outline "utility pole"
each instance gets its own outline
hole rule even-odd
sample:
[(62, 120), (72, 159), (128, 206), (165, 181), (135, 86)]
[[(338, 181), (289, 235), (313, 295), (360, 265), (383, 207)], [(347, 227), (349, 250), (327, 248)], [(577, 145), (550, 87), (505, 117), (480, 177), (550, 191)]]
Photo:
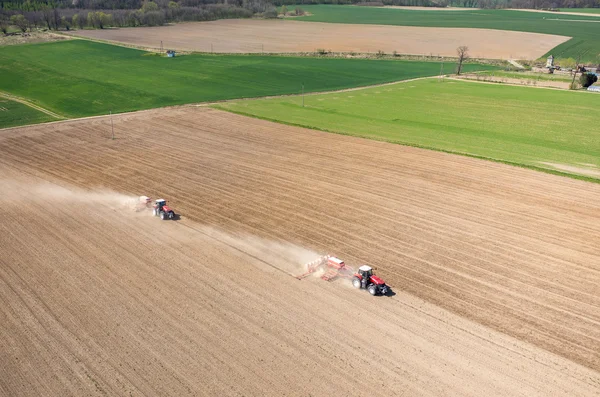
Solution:
[(570, 89), (575, 89), (575, 81), (576, 77), (579, 67), (581, 60), (581, 59), (585, 53), (586, 52), (582, 52), (578, 54), (576, 62), (575, 70), (574, 70), (572, 82), (570, 86)]
[(110, 112), (111, 125), (112, 135), (112, 140), (116, 139), (115, 138), (114, 133), (114, 127), (112, 115), (112, 109)]

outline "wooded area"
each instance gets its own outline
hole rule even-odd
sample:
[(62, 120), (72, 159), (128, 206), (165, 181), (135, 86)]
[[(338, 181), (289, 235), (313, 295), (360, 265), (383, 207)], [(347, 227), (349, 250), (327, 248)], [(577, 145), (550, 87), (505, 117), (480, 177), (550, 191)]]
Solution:
[(278, 15), (277, 7), (284, 5), (305, 4), (349, 4), (379, 6), (387, 5), (410, 6), (443, 7), (449, 6), (471, 8), (527, 8), (531, 9), (584, 8), (600, 7), (600, 0), (387, 0), (375, 1), (353, 0), (174, 0), (53, 0), (49, 1), (29, 0), (0, 0), (0, 31), (6, 33), (10, 24), (24, 31), (39, 27), (54, 30), (69, 30), (73, 28), (95, 28), (137, 26), (158, 26), (168, 22), (203, 21), (231, 18), (249, 18), (255, 16), (275, 19)]

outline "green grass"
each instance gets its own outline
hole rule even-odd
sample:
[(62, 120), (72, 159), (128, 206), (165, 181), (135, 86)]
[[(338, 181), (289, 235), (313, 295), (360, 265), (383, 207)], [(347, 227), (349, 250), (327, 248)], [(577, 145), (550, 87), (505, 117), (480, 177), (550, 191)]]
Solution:
[(34, 109), (21, 103), (10, 100), (0, 97), (0, 128), (11, 127), (26, 124), (33, 124), (55, 120), (54, 118), (44, 113)]
[[(34, 103), (68, 117), (77, 117), (129, 111), (173, 105), (241, 98), (300, 93), (302, 84), (306, 92), (334, 90), (439, 74), (439, 63), (381, 60), (270, 56), (210, 55), (197, 54), (171, 58), (156, 56), (143, 56), (149, 53), (133, 49), (82, 40), (60, 42), (15, 46), (9, 51), (0, 51), (0, 90), (29, 99)], [(494, 67), (469, 64), (467, 70), (486, 70)]]
[(600, 14), (600, 8), (560, 8), (559, 10), (562, 12), (572, 12), (583, 13), (596, 14)]
[[(598, 61), (600, 54), (600, 23), (598, 17), (590, 16), (562, 15), (554, 13), (538, 13), (510, 10), (486, 10), (444, 11), (425, 11), (367, 7), (325, 5), (301, 6), (305, 10), (314, 15), (295, 19), (301, 21), (394, 25), (407, 26), (470, 28), (482, 28), (552, 34), (572, 37), (572, 39), (556, 47), (550, 51), (555, 57), (566, 58), (570, 57), (575, 58), (579, 52), (587, 51), (585, 59), (589, 61)], [(580, 22), (585, 20), (594, 22)]]
[(215, 105), (222, 109), (275, 121), (344, 134), (480, 157), (535, 168), (550, 168), (542, 162), (570, 165), (580, 167), (585, 163), (600, 167), (600, 132), (597, 115), (600, 104), (600, 94), (586, 93), (453, 81), (440, 82), (436, 79), (422, 80), (347, 92), (306, 96), (304, 108), (299, 97), (293, 97), (233, 102)]

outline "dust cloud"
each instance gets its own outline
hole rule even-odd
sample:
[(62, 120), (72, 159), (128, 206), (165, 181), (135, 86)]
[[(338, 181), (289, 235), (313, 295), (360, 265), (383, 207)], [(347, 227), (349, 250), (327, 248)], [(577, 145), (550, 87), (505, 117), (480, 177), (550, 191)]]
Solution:
[(77, 204), (89, 204), (94, 205), (101, 204), (126, 208), (135, 206), (139, 198), (135, 196), (127, 195), (119, 193), (106, 189), (90, 190), (86, 190), (74, 187), (68, 188), (48, 182), (42, 182), (28, 183), (21, 181), (6, 179), (0, 179), (0, 191), (3, 201), (12, 202), (10, 201), (29, 202), (50, 201), (54, 203)]
[(307, 263), (313, 261), (321, 256), (321, 254), (289, 242), (271, 240), (247, 234), (234, 235), (225, 231), (205, 226), (201, 226), (197, 230), (225, 244), (260, 260), (287, 273), (295, 275), (301, 274), (305, 272)]

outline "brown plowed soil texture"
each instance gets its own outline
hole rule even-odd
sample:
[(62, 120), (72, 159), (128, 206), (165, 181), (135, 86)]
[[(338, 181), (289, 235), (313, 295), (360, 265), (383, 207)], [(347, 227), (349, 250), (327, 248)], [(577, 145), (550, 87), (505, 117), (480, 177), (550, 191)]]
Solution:
[[(535, 396), (597, 396), (600, 392), (600, 243), (600, 185), (469, 158), (275, 124), (206, 108), (184, 108), (141, 112), (113, 117), (116, 139), (112, 140), (110, 118), (96, 118), (0, 131), (0, 323), (0, 395), (212, 395)], [(352, 288), (347, 280), (294, 279), (304, 263), (323, 253), (337, 254), (353, 267), (370, 262), (396, 293), (382, 298)], [(142, 194), (166, 198), (182, 218), (167, 222), (130, 208), (129, 197)]]
[(124, 43), (144, 47), (159, 48), (162, 40), (164, 48), (191, 51), (225, 53), (281, 53), (314, 52), (320, 49), (342, 52), (374, 53), (380, 50), (388, 54), (396, 51), (401, 54), (434, 55), (456, 57), (457, 43), (468, 46), (470, 57), (498, 59), (536, 59), (570, 38), (564, 36), (484, 29), (413, 27), (357, 24), (337, 24), (283, 20), (221, 20), (219, 21), (187, 23), (168, 26), (76, 31), (78, 36)]

